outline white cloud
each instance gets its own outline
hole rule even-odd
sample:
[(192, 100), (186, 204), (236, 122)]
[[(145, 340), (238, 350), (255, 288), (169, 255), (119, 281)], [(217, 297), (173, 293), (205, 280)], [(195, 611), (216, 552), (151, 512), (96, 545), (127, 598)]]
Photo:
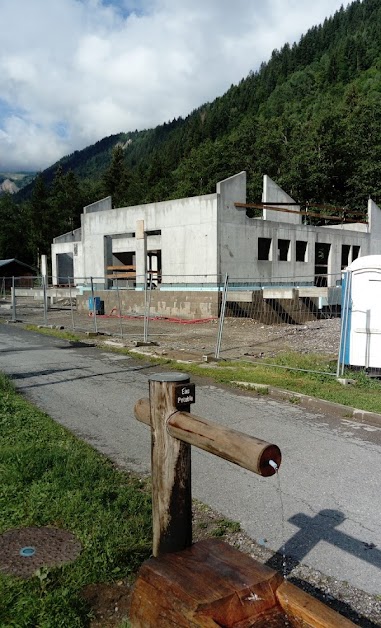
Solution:
[[(310, 27), (322, 21), (340, 7), (342, 0), (322, 0), (312, 4), (299, 0), (150, 0), (108, 0), (107, 5), (97, 0), (2, 0), (0, 31), (0, 170), (44, 168), (66, 154), (90, 144), (112, 133), (150, 127), (181, 115), (186, 115), (195, 107), (224, 93), (231, 83), (236, 83), (269, 57), (273, 48), (281, 48), (286, 41), (293, 42)], [(63, 126), (65, 133), (56, 132)]]

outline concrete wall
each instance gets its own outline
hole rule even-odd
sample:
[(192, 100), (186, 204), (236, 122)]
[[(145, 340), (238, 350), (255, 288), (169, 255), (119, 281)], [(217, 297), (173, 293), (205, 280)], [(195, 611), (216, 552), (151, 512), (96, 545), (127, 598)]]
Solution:
[[(316, 227), (304, 225), (296, 226), (245, 217), (245, 223), (240, 225), (229, 223), (223, 226), (224, 242), (222, 246), (222, 251), (227, 251), (231, 260), (225, 259), (225, 265), (230, 267), (229, 275), (232, 279), (243, 280), (254, 279), (259, 282), (282, 281), (300, 282), (314, 279), (315, 271), (315, 243), (326, 243), (331, 245), (328, 272), (331, 276), (329, 285), (335, 285), (336, 279), (340, 279), (341, 271), (341, 248), (343, 244), (361, 246), (361, 255), (368, 255), (371, 243), (368, 234), (333, 229), (327, 230), (323, 227)], [(266, 238), (272, 241), (269, 260), (259, 260), (258, 238)], [(289, 241), (290, 245), (288, 261), (279, 261), (277, 243), (279, 239)], [(296, 262), (296, 241), (307, 242), (306, 262)]]
[[(360, 246), (360, 256), (368, 255), (372, 249), (377, 248), (375, 237), (371, 240), (367, 225), (351, 224), (315, 227), (301, 224), (301, 216), (270, 210), (263, 210), (263, 218), (248, 218), (245, 209), (235, 208), (234, 202), (247, 202), (242, 200), (245, 181), (241, 174), (231, 178), (220, 184), (233, 191), (228, 202), (221, 204), (219, 216), (219, 250), (221, 274), (228, 272), (230, 279), (244, 282), (250, 280), (266, 283), (275, 282), (313, 282), (315, 274), (315, 245), (319, 243), (330, 244), (330, 252), (328, 266), (328, 286), (334, 286), (341, 277), (342, 245)], [(283, 202), (294, 201), (283, 190), (269, 178), (264, 176), (263, 201)], [(374, 203), (370, 207), (375, 233), (381, 238), (381, 212)], [(259, 238), (272, 241), (268, 260), (259, 260)], [(296, 252), (297, 242), (307, 242), (305, 261), (296, 261)], [(282, 260), (279, 251), (279, 239), (290, 243), (286, 260)]]
[(54, 238), (51, 249), (52, 267), (52, 283), (56, 286), (59, 282), (59, 267), (58, 256), (63, 256), (67, 255), (73, 259), (73, 271), (72, 276), (77, 277), (84, 277), (84, 266), (82, 252), (82, 229), (80, 228)]
[[(368, 222), (371, 240), (371, 246), (368, 254), (379, 254), (381, 251), (381, 211), (378, 205), (371, 199), (369, 199), (368, 204)], [(368, 253), (361, 253), (362, 257)]]
[[(281, 203), (286, 203), (290, 202), (292, 204), (287, 206), (281, 205), (281, 209), (289, 209), (293, 211), (300, 211), (300, 207), (295, 205), (294, 206), (295, 200), (290, 196), (267, 175), (264, 175), (263, 182), (262, 202)], [(302, 217), (295, 214), (284, 212), (275, 211), (264, 208), (263, 211), (263, 219), (269, 221), (287, 223), (295, 225), (299, 225), (302, 221)]]
[[(203, 291), (199, 292), (195, 291), (191, 292), (186, 291), (170, 292), (168, 291), (152, 290), (150, 300), (150, 316), (164, 316), (169, 318), (194, 319), (204, 319), (218, 316), (218, 307), (220, 296), (218, 292)], [(145, 311), (145, 297), (144, 292), (131, 290), (120, 290), (121, 308), (123, 315), (133, 315), (138, 314), (143, 316)], [(104, 303), (106, 316), (118, 312), (118, 296), (116, 290), (109, 290), (107, 291), (96, 291), (95, 295), (100, 297)], [(77, 296), (77, 303), (79, 311), (84, 312), (88, 312), (88, 300), (91, 292), (84, 292), (82, 296)]]
[(87, 213), (83, 216), (82, 228), (83, 236), (83, 252), (85, 261), (84, 274), (102, 278), (105, 274), (104, 251), (104, 237), (111, 234), (116, 241), (115, 252), (136, 251), (136, 276), (143, 278), (145, 272), (144, 241), (138, 238), (124, 237), (126, 233), (138, 233), (142, 220), (144, 231), (161, 230), (161, 236), (151, 236), (157, 240), (147, 239), (148, 251), (160, 247), (162, 252), (162, 271), (164, 283), (202, 283), (206, 281), (205, 275), (217, 276), (217, 211), (216, 194), (208, 195), (123, 208)]
[(226, 272), (231, 276), (241, 276), (238, 270), (248, 262), (242, 257), (242, 251), (247, 247), (235, 238), (228, 237), (231, 235), (230, 226), (235, 225), (237, 234), (238, 232), (241, 238), (246, 238), (245, 228), (246, 218), (246, 209), (237, 209), (234, 204), (235, 202), (246, 203), (246, 172), (242, 172), (217, 184), (218, 228), (218, 269), (219, 275), (223, 278)]
[(58, 263), (59, 257), (57, 256), (64, 254), (72, 256), (73, 262), (73, 270), (75, 281), (78, 283), (84, 283), (78, 279), (81, 277), (82, 281), (85, 276), (84, 269), (84, 260), (82, 252), (82, 242), (58, 242), (52, 245), (52, 281), (53, 285), (58, 285), (59, 281), (59, 272)]
[(79, 242), (81, 241), (82, 233), (81, 228), (68, 232), (57, 237), (53, 239), (53, 243), (64, 243)]
[(108, 196), (93, 203), (84, 207), (84, 212), (85, 214), (102, 211), (106, 211), (112, 209), (112, 197)]

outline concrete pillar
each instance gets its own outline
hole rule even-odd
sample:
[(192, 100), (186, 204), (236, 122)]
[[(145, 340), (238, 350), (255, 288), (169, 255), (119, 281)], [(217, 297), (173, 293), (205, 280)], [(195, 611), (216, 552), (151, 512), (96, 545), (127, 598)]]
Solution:
[(107, 290), (111, 287), (111, 280), (107, 280), (107, 275), (112, 272), (107, 270), (107, 267), (113, 264), (112, 243), (112, 236), (104, 236), (104, 276), (105, 278), (104, 289)]
[(41, 255), (41, 276), (47, 278), (47, 255)]
[(137, 220), (136, 223), (135, 233), (136, 255), (136, 285), (141, 287), (145, 287), (145, 282), (147, 267), (147, 238), (144, 227), (144, 220)]

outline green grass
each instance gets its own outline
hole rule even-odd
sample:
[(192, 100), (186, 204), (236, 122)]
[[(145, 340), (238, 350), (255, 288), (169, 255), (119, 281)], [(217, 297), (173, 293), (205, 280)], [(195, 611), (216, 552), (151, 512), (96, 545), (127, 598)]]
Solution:
[[(336, 365), (323, 356), (315, 355), (306, 356), (295, 353), (287, 353), (265, 361), (273, 366), (267, 366), (238, 361), (230, 362), (219, 362), (213, 366), (186, 364), (176, 364), (176, 370), (181, 370), (198, 375), (211, 377), (217, 382), (229, 384), (234, 381), (262, 384), (266, 384), (272, 387), (306, 395), (372, 412), (381, 413), (381, 384), (379, 380), (369, 378), (362, 372), (347, 371), (343, 376), (355, 380), (355, 385), (344, 386), (335, 379)], [(277, 365), (314, 371), (331, 372), (333, 375), (328, 375), (298, 371), (287, 370), (287, 368), (277, 368)], [(298, 400), (294, 397), (293, 402)]]
[(0, 574), (0, 626), (23, 628), (38, 626), (42, 628), (74, 628), (89, 624), (89, 609), (81, 595), (81, 588), (88, 584), (131, 578), (151, 552), (151, 508), (149, 492), (143, 481), (127, 473), (116, 470), (109, 461), (73, 436), (17, 394), (7, 379), (0, 374), (0, 534), (9, 529), (25, 526), (56, 526), (69, 530), (77, 536), (83, 547), (80, 557), (74, 562), (61, 567), (37, 572), (35, 576), (26, 580)]
[(72, 332), (63, 330), (40, 327), (36, 325), (25, 325), (24, 328), (25, 330), (37, 332), (41, 334), (55, 337), (72, 341), (79, 342), (90, 339), (83, 333), (79, 332)]
[[(129, 354), (136, 359), (142, 359), (155, 362), (159, 365), (167, 365), (168, 368), (210, 378), (217, 382), (231, 385), (235, 381), (262, 384), (298, 393), (367, 411), (381, 413), (381, 384), (380, 380), (368, 378), (365, 373), (348, 370), (344, 373), (344, 377), (355, 380), (356, 384), (352, 386), (344, 386), (336, 381), (336, 361), (332, 361), (332, 356), (326, 356), (318, 354), (302, 354), (295, 352), (285, 352), (274, 358), (266, 360), (266, 366), (260, 362), (255, 363), (237, 360), (198, 365), (189, 363), (184, 364), (161, 357), (150, 358), (142, 354), (130, 353), (128, 349), (106, 347), (108, 351)], [(83, 340), (85, 336), (66, 332), (29, 326), (28, 328), (48, 335), (75, 340)], [(287, 367), (309, 371), (319, 371), (330, 375), (300, 371), (287, 370)], [(298, 399), (294, 397), (290, 402), (297, 403)]]
[(212, 536), (217, 537), (222, 537), (226, 535), (226, 534), (238, 532), (240, 531), (241, 527), (239, 522), (237, 522), (223, 518), (221, 518), (216, 522), (216, 526), (212, 532)]

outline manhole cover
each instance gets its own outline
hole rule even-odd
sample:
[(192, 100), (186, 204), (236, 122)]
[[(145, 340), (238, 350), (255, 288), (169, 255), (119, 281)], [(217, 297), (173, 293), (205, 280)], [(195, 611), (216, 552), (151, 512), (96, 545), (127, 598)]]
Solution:
[(9, 530), (0, 535), (0, 571), (6, 574), (20, 576), (26, 578), (32, 576), (37, 569), (43, 566), (50, 567), (73, 561), (78, 557), (81, 551), (81, 545), (72, 533), (61, 529), (46, 527), (29, 527)]

